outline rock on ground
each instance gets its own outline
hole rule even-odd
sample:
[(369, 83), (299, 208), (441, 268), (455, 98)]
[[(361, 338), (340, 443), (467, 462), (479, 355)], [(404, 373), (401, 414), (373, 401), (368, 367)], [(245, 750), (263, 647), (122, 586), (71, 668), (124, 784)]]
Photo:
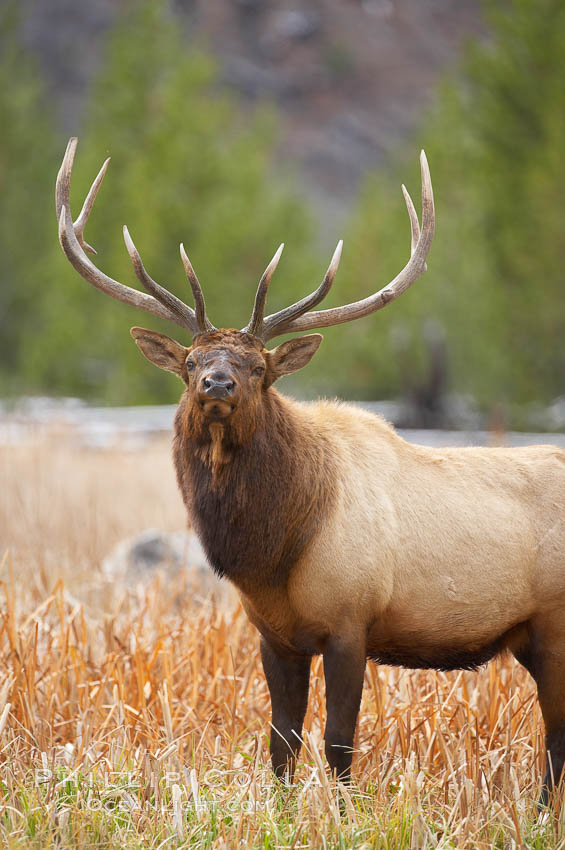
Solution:
[(103, 561), (102, 570), (105, 577), (110, 581), (133, 585), (150, 582), (159, 571), (176, 579), (184, 572), (195, 598), (210, 599), (218, 603), (228, 602), (234, 598), (235, 594), (228, 582), (217, 577), (208, 563), (201, 545), (196, 535), (190, 531), (166, 532), (155, 529), (149, 529), (134, 537), (121, 541)]

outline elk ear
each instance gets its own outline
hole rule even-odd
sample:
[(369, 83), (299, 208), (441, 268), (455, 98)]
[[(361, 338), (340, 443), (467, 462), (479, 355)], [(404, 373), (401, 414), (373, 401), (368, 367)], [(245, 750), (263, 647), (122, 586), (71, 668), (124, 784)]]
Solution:
[(283, 343), (273, 350), (267, 353), (268, 369), (265, 384), (269, 386), (280, 377), (297, 371), (307, 365), (318, 349), (323, 339), (322, 334), (314, 334), (296, 338)]
[(163, 334), (139, 327), (131, 327), (130, 332), (140, 350), (146, 358), (159, 367), (183, 377), (185, 362), (188, 351), (185, 347)]

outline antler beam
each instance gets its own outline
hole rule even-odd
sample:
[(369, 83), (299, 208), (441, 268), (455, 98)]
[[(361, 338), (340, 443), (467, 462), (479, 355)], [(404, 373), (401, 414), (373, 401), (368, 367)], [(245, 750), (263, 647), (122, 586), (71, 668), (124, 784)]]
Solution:
[[(258, 287), (251, 319), (244, 329), (265, 342), (279, 335), (335, 325), (363, 317), (381, 309), (401, 295), (426, 271), (426, 259), (434, 235), (435, 219), (432, 183), (426, 157), (423, 150), (420, 157), (422, 188), (422, 225), (421, 230), (416, 211), (406, 188), (402, 186), (411, 225), (411, 258), (400, 273), (384, 288), (364, 299), (343, 306), (317, 311), (312, 311), (328, 294), (338, 269), (343, 242), (338, 243), (323, 281), (314, 292), (292, 305), (264, 318), (264, 311), (269, 284), (279, 261), (284, 245), (280, 246), (264, 273)], [(109, 162), (105, 161), (90, 189), (78, 218), (73, 223), (70, 206), (70, 185), (77, 140), (71, 137), (58, 175), (56, 189), (56, 209), (59, 225), (59, 238), (63, 251), (76, 270), (90, 283), (113, 298), (173, 322), (194, 335), (215, 329), (207, 318), (204, 297), (198, 279), (181, 243), (181, 258), (193, 293), (195, 310), (153, 280), (146, 271), (128, 230), (124, 226), (124, 239), (137, 277), (149, 294), (138, 291), (107, 276), (92, 263), (87, 254), (97, 252), (84, 240), (84, 230)]]
[(87, 256), (86, 252), (97, 253), (84, 239), (84, 229), (110, 160), (106, 159), (91, 187), (78, 218), (73, 223), (70, 206), (70, 186), (74, 159), (78, 142), (78, 138), (71, 138), (68, 143), (56, 184), (56, 210), (59, 226), (59, 239), (62, 249), (73, 266), (85, 280), (109, 296), (163, 319), (169, 320), (195, 335), (213, 328), (206, 316), (203, 296), (195, 274), (190, 281), (197, 307), (196, 314), (193, 309), (155, 282), (147, 273), (128, 231), (124, 227), (124, 238), (137, 277), (150, 294), (146, 294), (114, 280), (98, 269)]
[[(426, 156), (423, 150), (420, 157), (422, 189), (422, 226), (421, 231), (415, 208), (406, 188), (402, 186), (411, 225), (411, 258), (400, 273), (385, 287), (365, 299), (342, 306), (319, 311), (307, 312), (327, 295), (335, 277), (341, 254), (342, 242), (339, 242), (323, 282), (315, 292), (293, 305), (263, 319), (262, 312), (266, 291), (259, 288), (254, 309), (253, 316), (258, 312), (257, 302), (262, 291), (262, 303), (259, 311), (261, 320), (255, 320), (256, 333), (263, 342), (283, 334), (331, 326), (361, 318), (375, 312), (395, 300), (417, 280), (426, 269), (426, 258), (432, 242), (435, 226), (435, 216), (432, 183)], [(252, 332), (250, 323), (245, 330)]]

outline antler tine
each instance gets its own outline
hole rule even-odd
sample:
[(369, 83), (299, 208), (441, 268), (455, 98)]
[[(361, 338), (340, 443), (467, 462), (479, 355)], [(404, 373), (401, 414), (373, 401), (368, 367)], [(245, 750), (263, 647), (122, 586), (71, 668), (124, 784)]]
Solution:
[(259, 338), (263, 339), (264, 319), (264, 312), (267, 294), (271, 279), (277, 267), (284, 248), (284, 243), (281, 244), (267, 267), (260, 280), (256, 294), (251, 318), (248, 324), (243, 330)]
[[(65, 207), (71, 220), (70, 201), (70, 184), (74, 159), (78, 142), (77, 138), (73, 137), (68, 142), (63, 161), (57, 177), (56, 192), (56, 210), (58, 221), (60, 222), (62, 208)], [(84, 229), (111, 158), (107, 157), (91, 186), (77, 220), (72, 224), (75, 235), (79, 244), (83, 250), (93, 254), (98, 252), (84, 240)]]
[(103, 164), (88, 193), (80, 213), (73, 225), (75, 233), (79, 242), (83, 249), (95, 255), (97, 254), (96, 250), (84, 240), (84, 229), (101, 185), (111, 158), (109, 156)]
[(195, 313), (196, 323), (200, 333), (215, 329), (207, 317), (205, 302), (202, 290), (195, 272), (189, 259), (185, 251), (183, 243), (180, 243), (180, 253), (184, 268), (192, 291), (195, 307)]
[(134, 244), (127, 227), (124, 224), (123, 231), (124, 241), (137, 278), (147, 291), (172, 312), (177, 318), (177, 323), (186, 328), (195, 336), (199, 331), (195, 313), (192, 309), (173, 294), (153, 280), (147, 272), (143, 264), (139, 253)]
[(289, 307), (267, 317), (264, 321), (264, 328), (260, 338), (265, 342), (272, 338), (285, 332), (284, 327), (291, 321), (301, 316), (324, 299), (330, 290), (339, 266), (343, 245), (343, 240), (339, 240), (324, 278), (319, 287), (312, 293)]
[(411, 230), (411, 257), (414, 252), (420, 236), (420, 227), (418, 217), (410, 195), (403, 183), (401, 187), (403, 193), (410, 220)]
[[(78, 140), (74, 137), (69, 140), (56, 182), (56, 208), (59, 230), (59, 240), (63, 251), (73, 266), (84, 279), (103, 292), (118, 300), (161, 318), (168, 320), (194, 333), (195, 320), (189, 321), (189, 313), (181, 315), (176, 304), (174, 309), (152, 296), (118, 282), (98, 269), (87, 256), (86, 251), (96, 252), (84, 240), (84, 229), (106, 171), (109, 160), (105, 161), (93, 183), (77, 220), (73, 223), (70, 205), (70, 186), (74, 161)], [(191, 310), (187, 305), (183, 305), (186, 311)]]
[(410, 260), (397, 276), (382, 289), (362, 300), (335, 308), (306, 313), (275, 327), (269, 337), (284, 333), (308, 330), (335, 325), (363, 317), (379, 310), (397, 298), (426, 271), (426, 258), (432, 242), (435, 228), (435, 217), (433, 191), (428, 163), (424, 151), (420, 154), (422, 197), (422, 226), (420, 231), (417, 214), (408, 192), (404, 193), (411, 225), (412, 248)]

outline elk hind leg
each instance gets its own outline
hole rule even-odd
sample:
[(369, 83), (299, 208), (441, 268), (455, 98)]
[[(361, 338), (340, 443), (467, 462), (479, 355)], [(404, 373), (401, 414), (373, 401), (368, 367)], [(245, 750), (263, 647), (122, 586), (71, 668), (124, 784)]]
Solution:
[(536, 681), (539, 701), (546, 729), (546, 770), (539, 802), (541, 806), (546, 806), (552, 802), (556, 787), (563, 783), (565, 763), (565, 627), (557, 628), (553, 623), (550, 628), (540, 628), (532, 629), (529, 640), (524, 646), (514, 652), (515, 657), (528, 671)]

